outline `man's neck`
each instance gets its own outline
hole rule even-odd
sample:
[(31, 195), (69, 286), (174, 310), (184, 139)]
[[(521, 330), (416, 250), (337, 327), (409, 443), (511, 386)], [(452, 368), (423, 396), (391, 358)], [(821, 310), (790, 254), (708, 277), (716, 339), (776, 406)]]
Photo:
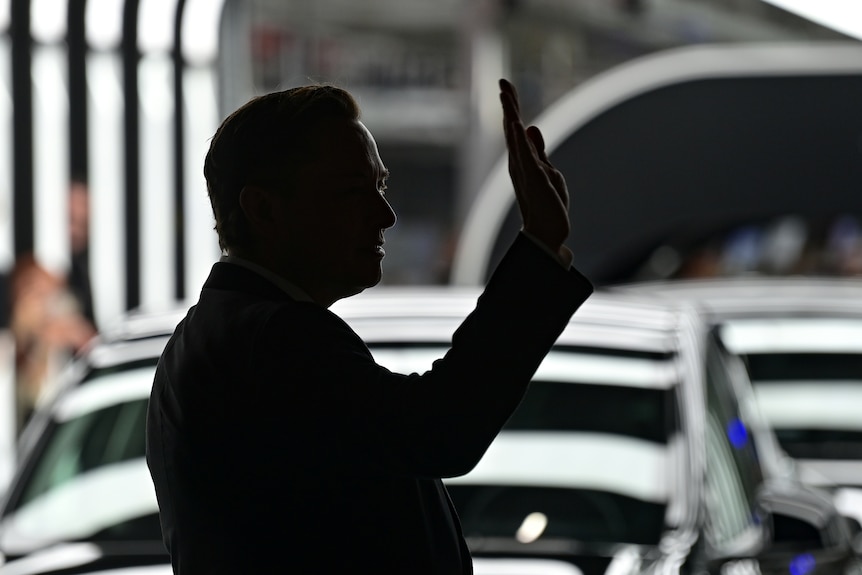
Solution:
[(273, 271), (268, 267), (247, 257), (231, 254), (221, 256), (220, 261), (240, 266), (256, 273), (273, 283), (295, 300), (305, 302), (318, 303), (302, 288)]

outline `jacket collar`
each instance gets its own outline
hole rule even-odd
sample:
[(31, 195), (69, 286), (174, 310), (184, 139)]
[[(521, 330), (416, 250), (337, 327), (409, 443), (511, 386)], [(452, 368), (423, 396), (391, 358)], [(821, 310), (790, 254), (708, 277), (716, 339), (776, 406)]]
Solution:
[(272, 300), (292, 300), (297, 302), (298, 298), (292, 296), (271, 281), (252, 270), (234, 263), (222, 262), (217, 262), (213, 266), (209, 276), (202, 289), (211, 289), (233, 291), (237, 291)]

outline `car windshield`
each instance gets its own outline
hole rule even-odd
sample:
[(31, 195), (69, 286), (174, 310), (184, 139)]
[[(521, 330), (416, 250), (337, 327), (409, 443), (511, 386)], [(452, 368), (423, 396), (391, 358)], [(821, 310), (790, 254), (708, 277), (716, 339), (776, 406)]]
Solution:
[(38, 456), (9, 500), (0, 528), (0, 548), (5, 554), (16, 555), (60, 541), (136, 541), (161, 539), (155, 493), (145, 462), (145, 421), (147, 401), (155, 367), (136, 364), (127, 369), (94, 370), (86, 382), (62, 398), (43, 439), (37, 447)]
[(811, 459), (862, 459), (862, 421), (859, 417), (858, 407), (862, 402), (862, 354), (765, 353), (748, 355), (747, 362), (758, 401), (771, 425), (775, 428), (777, 437), (783, 449), (792, 457)]
[[(669, 508), (675, 477), (674, 470), (682, 463), (675, 393), (676, 374), (670, 357), (557, 349), (547, 356), (536, 374), (527, 396), (474, 470), (465, 476), (445, 480), (467, 536), (472, 542), (484, 538), (505, 538), (527, 543), (564, 539), (595, 543), (657, 544), (670, 518)], [(391, 369), (422, 372), (442, 350), (430, 348), (371, 347), (376, 359)]]
[(862, 400), (862, 321), (849, 319), (811, 319), (759, 320), (736, 321), (723, 327), (722, 334), (730, 349), (744, 357), (758, 402), (764, 415), (775, 430), (780, 445), (790, 456), (803, 459), (862, 460), (862, 424), (857, 407)]

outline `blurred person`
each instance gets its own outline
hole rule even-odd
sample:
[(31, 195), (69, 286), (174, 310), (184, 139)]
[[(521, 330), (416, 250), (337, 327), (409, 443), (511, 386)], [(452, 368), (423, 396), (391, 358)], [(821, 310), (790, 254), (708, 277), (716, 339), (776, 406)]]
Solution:
[(835, 275), (844, 276), (855, 276), (862, 275), (862, 227), (855, 216), (848, 214), (842, 214), (836, 218), (829, 228), (824, 257), (828, 270)]
[(319, 85), (300, 87), (257, 97), (226, 118), (212, 139), (204, 169), (223, 257), (214, 265), (197, 302), (176, 329), (159, 362), (147, 414), (147, 459), (157, 494), (163, 535), (176, 574), (362, 573), (447, 574), (472, 573), (472, 564), (456, 512), (440, 478), (462, 475), (474, 467), (524, 395), (532, 375), (573, 314), (593, 290), (589, 282), (571, 266), (572, 252), (563, 245), (569, 234), (568, 194), (563, 176), (549, 163), (540, 131), (522, 124), (515, 88), (501, 80), (501, 96), (511, 175), (524, 224), (470, 315), (453, 335), (451, 349), (424, 374), (398, 375), (376, 364), (361, 338), (326, 308), (381, 281), (384, 233), (397, 219), (383, 192), (388, 173), (351, 94), (336, 87)]
[(0, 271), (0, 332), (10, 329), (11, 307), (10, 278), (10, 274), (4, 271)]
[(18, 256), (11, 275), (11, 330), (15, 346), (16, 394), (18, 409), (18, 429), (22, 427), (51, 383), (60, 366), (96, 334), (92, 325), (81, 313), (77, 301), (67, 288), (63, 278), (42, 267), (31, 253)]

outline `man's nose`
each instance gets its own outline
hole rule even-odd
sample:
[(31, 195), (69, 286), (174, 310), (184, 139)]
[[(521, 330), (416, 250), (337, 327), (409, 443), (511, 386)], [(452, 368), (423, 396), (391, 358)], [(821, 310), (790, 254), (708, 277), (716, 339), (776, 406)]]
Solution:
[(393, 227), (397, 221), (397, 217), (395, 212), (386, 198), (381, 194), (379, 196), (380, 200), (379, 204), (381, 221), (380, 225), (382, 229), (387, 229)]

